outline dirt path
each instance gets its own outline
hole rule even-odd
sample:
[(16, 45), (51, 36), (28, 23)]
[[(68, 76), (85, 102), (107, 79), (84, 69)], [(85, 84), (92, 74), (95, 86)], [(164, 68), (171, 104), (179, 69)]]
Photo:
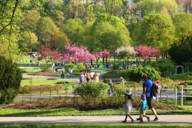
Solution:
[[(70, 122), (74, 123), (97, 122), (101, 123), (106, 122), (121, 122), (124, 118), (124, 116), (50, 116), (46, 117), (0, 117), (0, 123), (68, 123), (66, 122), (70, 123)], [(192, 124), (192, 115), (160, 115), (159, 117), (159, 121), (155, 122), (151, 121), (151, 123), (185, 123)], [(134, 115), (133, 118), (135, 119), (139, 116)], [(154, 117), (153, 116), (149, 116), (151, 117), (151, 119), (152, 121)], [(147, 122), (146, 119), (145, 122)]]

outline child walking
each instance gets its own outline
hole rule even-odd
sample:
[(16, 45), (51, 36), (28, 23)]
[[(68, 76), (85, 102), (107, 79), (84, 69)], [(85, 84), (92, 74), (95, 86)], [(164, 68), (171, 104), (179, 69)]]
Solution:
[(125, 118), (123, 122), (127, 122), (127, 117), (129, 117), (130, 118), (132, 123), (134, 122), (134, 120), (131, 115), (132, 107), (132, 93), (130, 89), (126, 89), (125, 92), (125, 97), (124, 95), (125, 101), (124, 108), (125, 114)]
[(147, 118), (148, 122), (150, 122), (150, 117), (146, 115), (147, 102), (146, 99), (145, 95), (142, 94), (141, 96), (141, 100), (139, 104), (140, 118), (139, 118), (141, 123), (142, 121), (143, 123), (143, 117)]

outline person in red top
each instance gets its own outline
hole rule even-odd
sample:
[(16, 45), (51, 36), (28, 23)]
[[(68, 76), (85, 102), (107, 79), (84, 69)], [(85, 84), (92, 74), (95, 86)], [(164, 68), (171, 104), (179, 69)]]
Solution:
[(91, 81), (90, 80), (90, 73), (87, 71), (86, 70), (85, 77), (87, 82)]

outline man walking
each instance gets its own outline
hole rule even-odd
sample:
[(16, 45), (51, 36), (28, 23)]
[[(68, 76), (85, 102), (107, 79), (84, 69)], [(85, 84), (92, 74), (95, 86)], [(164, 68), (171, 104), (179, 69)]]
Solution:
[(153, 113), (155, 116), (154, 121), (157, 121), (158, 119), (157, 113), (154, 107), (153, 102), (153, 98), (151, 94), (152, 90), (153, 83), (151, 79), (145, 74), (144, 77), (143, 90), (143, 94), (146, 95), (147, 103), (147, 104), (149, 108)]

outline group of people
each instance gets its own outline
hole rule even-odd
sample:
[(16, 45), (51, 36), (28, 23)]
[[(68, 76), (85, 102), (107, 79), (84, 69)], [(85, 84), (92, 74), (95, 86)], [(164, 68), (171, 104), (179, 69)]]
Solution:
[[(152, 112), (155, 116), (154, 121), (156, 121), (158, 120), (158, 116), (153, 104), (154, 97), (156, 97), (158, 92), (159, 81), (157, 80), (154, 81), (154, 82), (146, 75), (144, 75), (143, 90), (142, 94), (141, 95), (140, 103), (139, 103), (138, 107), (140, 114), (139, 118), (136, 119), (140, 121), (140, 122), (144, 122), (143, 121), (144, 116), (148, 121), (148, 122), (150, 121), (150, 117), (146, 115), (146, 111), (147, 107), (148, 105), (148, 107)], [(123, 122), (127, 122), (127, 121), (128, 116), (133, 124), (134, 120), (131, 115), (132, 107), (132, 94), (131, 89), (126, 89), (125, 92), (125, 101), (124, 108), (126, 115), (125, 113), (125, 118)]]
[(83, 72), (82, 70), (79, 77), (79, 83), (88, 82), (91, 80), (98, 82), (99, 82), (99, 78), (100, 74), (96, 71), (95, 72), (91, 71), (93, 72), (87, 71)]

